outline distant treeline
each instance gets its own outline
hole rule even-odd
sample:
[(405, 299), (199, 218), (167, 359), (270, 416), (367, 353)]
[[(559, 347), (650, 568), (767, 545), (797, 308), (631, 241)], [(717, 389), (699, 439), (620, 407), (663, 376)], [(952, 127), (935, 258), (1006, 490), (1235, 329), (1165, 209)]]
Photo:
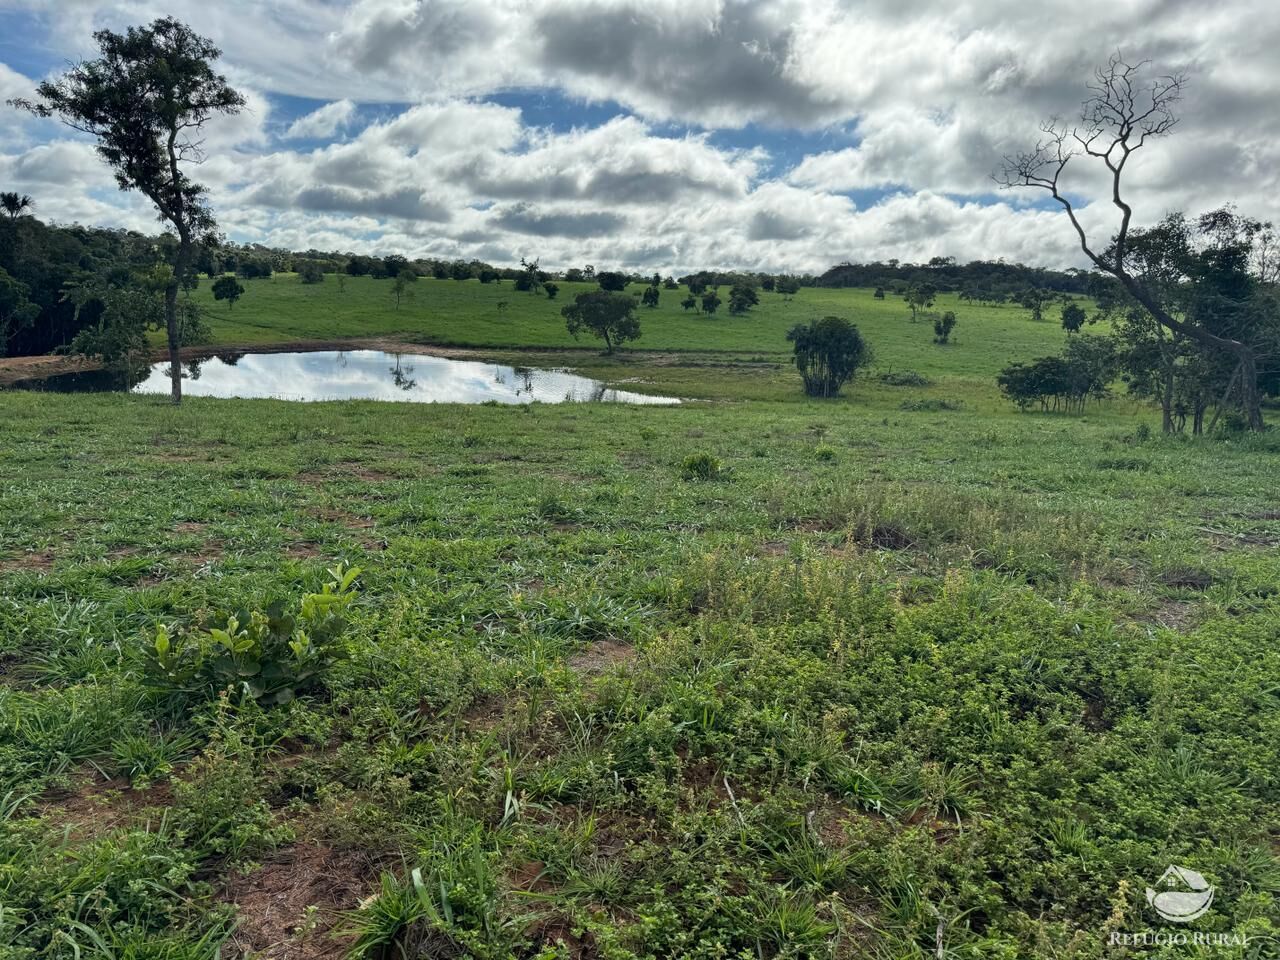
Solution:
[(1091, 283), (1096, 282), (1094, 275), (1082, 270), (1057, 271), (1001, 261), (977, 261), (961, 264), (951, 257), (936, 257), (924, 264), (902, 263), (896, 260), (857, 264), (846, 262), (833, 267), (816, 279), (814, 285), (822, 287), (861, 287), (882, 288), (899, 292), (914, 284), (930, 284), (940, 292), (969, 293), (968, 300), (1000, 302), (1014, 298), (1019, 292), (1029, 289), (1045, 289), (1061, 293), (1086, 294), (1091, 292)]

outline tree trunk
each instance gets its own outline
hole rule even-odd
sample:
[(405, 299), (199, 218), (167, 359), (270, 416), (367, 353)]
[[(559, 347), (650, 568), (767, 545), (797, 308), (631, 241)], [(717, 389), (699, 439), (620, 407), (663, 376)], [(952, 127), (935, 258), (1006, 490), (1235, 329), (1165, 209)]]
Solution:
[(1172, 364), (1168, 364), (1164, 373), (1164, 385), (1161, 398), (1162, 414), (1162, 433), (1167, 434), (1175, 433), (1172, 413), (1174, 386), (1174, 372)]
[(176, 405), (181, 403), (180, 334), (177, 317), (177, 298), (179, 286), (176, 276), (167, 286), (165, 292), (165, 316), (170, 365), (171, 387), (171, 402)]

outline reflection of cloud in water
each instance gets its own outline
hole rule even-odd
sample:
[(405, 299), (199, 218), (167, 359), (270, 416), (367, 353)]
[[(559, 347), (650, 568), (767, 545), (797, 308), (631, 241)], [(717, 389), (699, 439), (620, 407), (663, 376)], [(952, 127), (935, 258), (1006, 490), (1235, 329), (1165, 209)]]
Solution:
[[(303, 401), (362, 399), (420, 402), (471, 403), (494, 401), (501, 403), (602, 401), (642, 404), (675, 404), (680, 400), (605, 388), (600, 382), (560, 370), (536, 370), (423, 355), (396, 355), (378, 351), (365, 350), (340, 352), (246, 354), (232, 366), (214, 357), (201, 362), (198, 379), (185, 378), (183, 390), (189, 396), (240, 397), (267, 397)], [(139, 393), (169, 393), (168, 363), (154, 365), (147, 379), (132, 389)]]

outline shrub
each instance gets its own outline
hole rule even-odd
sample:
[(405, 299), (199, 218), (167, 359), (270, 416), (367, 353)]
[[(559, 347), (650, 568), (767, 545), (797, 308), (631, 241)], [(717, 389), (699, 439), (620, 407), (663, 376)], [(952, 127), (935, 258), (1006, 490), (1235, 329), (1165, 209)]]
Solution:
[(881, 383), (891, 386), (927, 387), (932, 385), (933, 381), (927, 377), (915, 371), (906, 370), (897, 372), (891, 371), (879, 375), (876, 379)]
[(940, 345), (946, 345), (949, 341), (950, 335), (956, 324), (956, 318), (953, 312), (947, 311), (940, 317), (935, 318), (933, 322), (934, 334), (934, 342)]
[(837, 458), (837, 453), (834, 447), (826, 444), (822, 444), (815, 448), (815, 456), (817, 460), (824, 462), (834, 462)]
[(712, 480), (721, 478), (725, 473), (725, 469), (719, 459), (710, 454), (704, 452), (690, 455), (684, 458), (681, 465), (681, 473), (683, 478), (687, 480)]
[(317, 284), (323, 282), (324, 278), (324, 274), (321, 265), (313, 261), (304, 261), (298, 267), (298, 274), (300, 281), (304, 284)]
[(805, 325), (795, 325), (787, 335), (787, 339), (794, 344), (794, 361), (802, 377), (806, 394), (817, 397), (836, 397), (843, 386), (853, 379), (858, 369), (870, 362), (872, 355), (871, 349), (854, 324), (842, 318), (829, 316)]
[(354, 584), (361, 570), (339, 566), (330, 571), (334, 579), (323, 587), (322, 592), (304, 595), (295, 613), (289, 611), (284, 601), (274, 601), (263, 610), (243, 611), (215, 619), (209, 628), (177, 631), (168, 625), (160, 624), (145, 663), (145, 679), (148, 684), (168, 691), (209, 698), (226, 689), (265, 705), (284, 704), (315, 686), (343, 652), (341, 640), (347, 624), (343, 613), (355, 597)]
[(953, 401), (941, 398), (919, 398), (902, 402), (899, 408), (905, 411), (924, 412), (956, 411), (963, 409), (963, 401)]

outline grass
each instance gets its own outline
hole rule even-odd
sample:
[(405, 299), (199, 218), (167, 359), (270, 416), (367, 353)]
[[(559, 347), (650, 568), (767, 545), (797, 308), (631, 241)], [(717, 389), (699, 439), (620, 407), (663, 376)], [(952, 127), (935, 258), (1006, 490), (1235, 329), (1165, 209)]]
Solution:
[[(933, 347), (926, 327), (855, 292), (810, 292), (749, 319), (655, 319), (645, 329), (665, 352), (587, 363), (595, 372), (730, 401), (667, 407), (592, 405), (506, 407), (188, 399), (178, 410), (156, 397), (0, 392), (0, 953), (16, 957), (379, 957), (578, 958), (1119, 956), (1108, 935), (1163, 928), (1142, 893), (1173, 862), (1202, 872), (1216, 888), (1213, 908), (1192, 929), (1257, 938), (1220, 956), (1276, 956), (1280, 818), (1280, 514), (1271, 492), (1280, 446), (1271, 435), (1200, 442), (1144, 437), (1131, 407), (1117, 403), (1081, 418), (1018, 414), (996, 400), (987, 376), (1002, 323), (1029, 354), (1054, 349), (1049, 332), (1009, 308), (973, 325), (974, 346)], [(157, 629), (317, 591), (339, 562), (362, 568), (339, 659), (295, 699), (278, 705), (156, 686), (152, 650)], [(934, 385), (863, 382), (839, 402), (806, 402), (778, 354), (777, 334), (824, 295), (843, 299), (895, 367), (928, 373)], [(553, 303), (546, 319), (519, 323), (507, 340), (458, 311), (429, 323), (379, 308), (361, 334), (557, 346)], [(217, 323), (218, 337), (329, 338), (327, 313), (294, 310), (279, 330)], [(299, 304), (313, 289), (254, 282), (233, 323), (268, 289)], [(450, 296), (490, 296), (479, 284), (439, 283)]]
[[(206, 280), (195, 294), (208, 308), (216, 341), (223, 343), (266, 344), (297, 340), (327, 340), (351, 337), (392, 337), (426, 344), (492, 348), (560, 348), (592, 346), (594, 341), (573, 341), (559, 312), (577, 293), (596, 288), (594, 284), (561, 283), (557, 300), (515, 291), (509, 283), (423, 279), (412, 286), (413, 298), (396, 308), (390, 281), (348, 276), (341, 287), (332, 274), (319, 284), (303, 285), (294, 275), (282, 274), (268, 279), (245, 281), (247, 293), (233, 308), (214, 302)], [(923, 373), (990, 380), (1009, 361), (1058, 351), (1062, 335), (1052, 308), (1043, 322), (1033, 322), (1028, 311), (1013, 305), (986, 307), (961, 303), (951, 294), (940, 296), (935, 309), (955, 311), (959, 321), (951, 345), (932, 346), (932, 324), (922, 319), (914, 323), (902, 298), (874, 299), (871, 290), (804, 288), (793, 299), (761, 291), (761, 305), (736, 318), (724, 308), (711, 317), (680, 309), (687, 290), (663, 290), (658, 308), (638, 308), (643, 337), (628, 347), (632, 351), (720, 352), (775, 359), (787, 354), (786, 331), (795, 324), (833, 313), (855, 321), (875, 347), (881, 368), (910, 367)]]

